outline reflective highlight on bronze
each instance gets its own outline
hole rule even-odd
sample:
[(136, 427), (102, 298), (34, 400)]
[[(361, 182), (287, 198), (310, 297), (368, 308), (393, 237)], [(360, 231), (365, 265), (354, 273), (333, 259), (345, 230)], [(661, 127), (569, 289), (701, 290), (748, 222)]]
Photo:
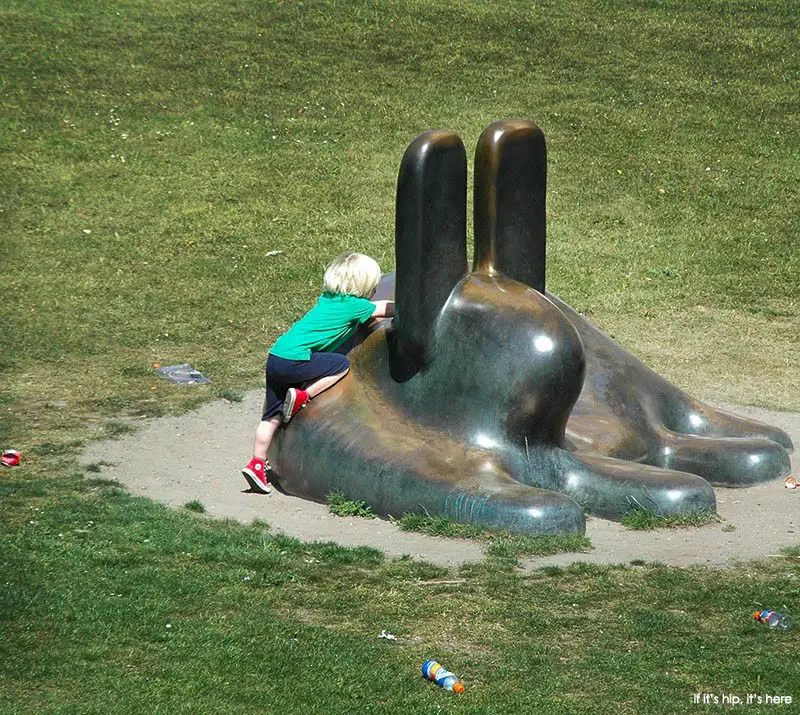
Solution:
[(531, 533), (567, 533), (584, 531), (584, 512), (615, 520), (632, 508), (649, 508), (666, 515), (715, 508), (712, 485), (743, 486), (787, 475), (791, 442), (781, 430), (726, 414), (696, 401), (663, 379), (544, 288), (546, 151), (543, 133), (529, 121), (511, 120), (490, 124), (479, 139), (475, 162), (475, 266), (469, 271), (466, 256), (466, 156), (462, 142), (450, 131), (427, 131), (412, 142), (402, 160), (397, 188), (396, 275), (385, 277), (378, 298), (396, 297), (396, 319), (385, 323), (350, 350), (351, 372), (342, 382), (313, 401), (274, 441), (270, 456), (280, 486), (289, 493), (321, 501), (334, 489), (366, 502), (379, 514), (399, 516), (408, 511), (444, 515), (460, 521)]

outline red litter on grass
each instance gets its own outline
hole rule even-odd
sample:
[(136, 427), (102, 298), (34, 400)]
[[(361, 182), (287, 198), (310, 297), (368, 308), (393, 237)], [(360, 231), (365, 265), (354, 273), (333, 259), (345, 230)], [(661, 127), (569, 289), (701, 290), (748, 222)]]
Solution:
[(16, 466), (20, 464), (21, 458), (21, 453), (18, 451), (13, 449), (3, 450), (2, 456), (0, 460), (4, 466)]

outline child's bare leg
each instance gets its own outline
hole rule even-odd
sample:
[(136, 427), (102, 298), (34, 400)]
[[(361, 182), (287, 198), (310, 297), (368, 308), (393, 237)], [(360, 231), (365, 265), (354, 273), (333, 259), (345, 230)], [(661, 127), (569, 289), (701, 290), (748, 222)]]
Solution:
[(306, 388), (309, 398), (312, 398), (331, 387), (347, 375), (349, 367), (342, 372), (338, 374), (321, 378), (307, 386)]
[(253, 453), (255, 457), (262, 460), (266, 460), (269, 447), (276, 431), (282, 422), (279, 415), (260, 422), (256, 430)]

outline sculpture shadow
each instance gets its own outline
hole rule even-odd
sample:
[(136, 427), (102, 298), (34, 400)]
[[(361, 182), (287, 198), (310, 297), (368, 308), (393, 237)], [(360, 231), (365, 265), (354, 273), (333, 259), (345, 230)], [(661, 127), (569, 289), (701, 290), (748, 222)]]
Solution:
[(715, 509), (713, 485), (745, 486), (788, 475), (791, 439), (781, 430), (719, 411), (692, 398), (652, 371), (545, 288), (546, 144), (541, 130), (529, 121), (507, 120), (488, 125), (479, 139), (475, 159), (474, 210), (474, 265), (468, 267), (466, 237), (467, 160), (464, 145), (455, 133), (436, 130), (423, 133), (409, 145), (399, 169), (396, 216), (396, 274), (383, 277), (377, 298), (395, 298), (397, 314), (348, 346), (352, 369), (346, 378), (314, 401), (275, 437), (270, 454), (277, 479), (285, 492), (321, 502), (334, 490), (368, 503), (377, 514), (398, 516), (410, 512), (447, 516), (457, 521), (536, 534), (583, 532), (585, 512), (616, 520), (632, 508), (647, 508), (665, 516)]

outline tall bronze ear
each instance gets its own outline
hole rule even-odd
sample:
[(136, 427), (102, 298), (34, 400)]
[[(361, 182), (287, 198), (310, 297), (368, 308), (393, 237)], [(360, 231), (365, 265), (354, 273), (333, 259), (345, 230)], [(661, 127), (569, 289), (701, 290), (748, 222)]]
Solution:
[(466, 201), (467, 167), (465, 148), (460, 138), (452, 131), (432, 130), (420, 135), (411, 142), (402, 158), (397, 187), (396, 220), (396, 247), (395, 332), (401, 351), (419, 370), (429, 361), (428, 349), (435, 321), (454, 287), (467, 271), (466, 238)]
[(496, 271), (545, 293), (546, 197), (546, 146), (543, 131), (533, 123), (525, 120), (500, 120), (486, 127), (479, 138), (475, 158), (474, 194), (475, 270), (492, 273)]

